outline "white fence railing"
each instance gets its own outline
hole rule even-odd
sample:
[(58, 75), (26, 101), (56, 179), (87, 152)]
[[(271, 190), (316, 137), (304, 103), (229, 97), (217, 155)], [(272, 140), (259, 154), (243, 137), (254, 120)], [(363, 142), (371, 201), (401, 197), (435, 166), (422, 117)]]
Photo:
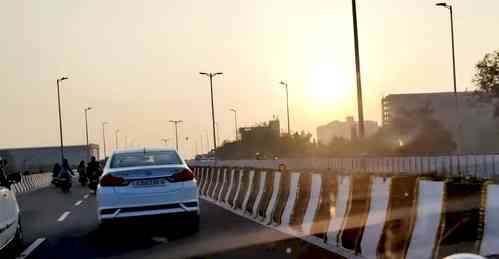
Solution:
[(188, 163), (193, 166), (210, 166), (247, 167), (277, 169), (280, 164), (285, 164), (289, 170), (334, 170), (346, 173), (376, 173), (399, 174), (418, 175), (430, 173), (445, 176), (471, 176), (483, 178), (490, 178), (495, 176), (499, 176), (499, 154), (485, 154), (483, 155), (425, 156), (399, 157), (373, 157), (318, 159), (311, 158), (301, 159), (259, 160), (228, 160), (208, 161), (199, 161), (193, 160)]

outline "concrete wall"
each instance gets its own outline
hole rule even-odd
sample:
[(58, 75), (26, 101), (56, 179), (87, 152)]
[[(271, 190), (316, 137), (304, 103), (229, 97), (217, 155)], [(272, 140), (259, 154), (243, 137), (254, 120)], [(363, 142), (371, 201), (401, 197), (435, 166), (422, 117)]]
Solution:
[[(24, 148), (6, 149), (0, 150), (0, 156), (1, 156), (8, 160), (9, 166), (9, 171), (19, 171), (23, 172), (26, 170), (39, 170), (41, 169), (46, 171), (51, 170), (56, 161), (60, 163), (60, 151), (59, 147), (34, 147), (32, 148)], [(77, 146), (68, 146), (64, 147), (64, 154), (72, 166), (76, 166), (81, 160), (87, 160), (86, 145), (79, 145)], [(99, 146), (91, 143), (90, 148), (90, 155), (93, 155), (99, 158)]]

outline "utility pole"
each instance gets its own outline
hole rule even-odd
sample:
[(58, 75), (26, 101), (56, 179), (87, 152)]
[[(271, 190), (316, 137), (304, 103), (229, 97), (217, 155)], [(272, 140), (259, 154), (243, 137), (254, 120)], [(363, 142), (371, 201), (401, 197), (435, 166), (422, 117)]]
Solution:
[(457, 151), (458, 155), (457, 156), (458, 159), (457, 170), (460, 171), (459, 155), (461, 152), (462, 144), (461, 142), (462, 138), (462, 134), (461, 123), (459, 113), (459, 105), (457, 89), (456, 68), (455, 51), (454, 28), (453, 7), (445, 2), (441, 2), (436, 4), (436, 6), (440, 6), (448, 9), (450, 16), (450, 22), (451, 44), (452, 61), (453, 77), (453, 85), (455, 104), (456, 123), (457, 133), (456, 131), (457, 136), (456, 141), (457, 147)]
[[(214, 107), (213, 92), (213, 77), (218, 76), (216, 75), (220, 75), (224, 74), (222, 72), (212, 73), (208, 73), (200, 72), (201, 76), (202, 75), (208, 76), (210, 80), (211, 100), (212, 121), (213, 139), (213, 151), (216, 152), (217, 143), (216, 140), (215, 119)], [(215, 158), (216, 160), (216, 156), (215, 154)]]
[(88, 111), (92, 110), (92, 107), (88, 107), (84, 109), (85, 121), (85, 125), (86, 141), (87, 159), (88, 162), (89, 160), (90, 155), (89, 142), (88, 125)]
[(292, 136), (291, 135), (290, 124), (290, 119), (289, 104), (288, 87), (288, 86), (287, 82), (283, 81), (281, 81), (280, 84), (284, 86), (285, 86), (286, 96), (286, 101), (287, 115), (287, 119), (288, 135)]
[(107, 122), (102, 122), (102, 128), (103, 144), (104, 158), (108, 157), (107, 156), (106, 149), (106, 142), (105, 129), (105, 125), (109, 123)]
[(62, 120), (61, 110), (60, 91), (60, 82), (61, 82), (68, 79), (68, 77), (62, 77), (57, 79), (57, 88), (58, 106), (59, 123), (60, 139), (60, 147), (61, 163), (61, 165), (64, 159), (64, 148), (63, 139)]
[(359, 50), (358, 35), (357, 16), (356, 5), (356, 1), (352, 0), (352, 10), (353, 20), (354, 36), (355, 58), (356, 73), (357, 91), (358, 116), (358, 124), (359, 138), (363, 139), (365, 135), (364, 122), (363, 108), (362, 91), (361, 80), (360, 61)]
[(178, 139), (178, 124), (184, 122), (181, 120), (170, 120), (169, 122), (174, 124), (175, 130), (176, 147), (176, 151), (179, 152)]

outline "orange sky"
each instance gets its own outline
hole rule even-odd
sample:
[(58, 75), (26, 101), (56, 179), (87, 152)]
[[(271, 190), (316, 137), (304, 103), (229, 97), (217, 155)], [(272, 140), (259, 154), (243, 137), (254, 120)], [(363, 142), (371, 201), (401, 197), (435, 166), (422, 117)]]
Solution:
[[(352, 25), (350, 0), (289, 1), (285, 0), (217, 1), (170, 0), (166, 1), (53, 1), (48, 2), (16, 0), (3, 3), (0, 12), (0, 47), (2, 51), (0, 83), (3, 95), (0, 113), (5, 124), (0, 130), (2, 147), (58, 145), (58, 124), (55, 81), (58, 76), (68, 75), (71, 79), (63, 82), (63, 109), (65, 141), (68, 145), (84, 143), (83, 108), (89, 105), (96, 108), (89, 113), (91, 142), (102, 143), (100, 122), (108, 121), (108, 145), (112, 148), (114, 129), (119, 128), (135, 146), (160, 146), (160, 138), (175, 136), (168, 119), (182, 119), (181, 137), (191, 137), (190, 143), (181, 145), (185, 155), (191, 155), (196, 143), (200, 150), (202, 136), (211, 135), (208, 79), (198, 76), (199, 71), (225, 72), (223, 76), (215, 79), (215, 106), (222, 139), (232, 139), (234, 135), (233, 118), (229, 108), (238, 108), (240, 125), (246, 126), (271, 119), (274, 114), (285, 120), (285, 91), (277, 82), (287, 80), (290, 90), (291, 127), (295, 130), (307, 130), (314, 134), (317, 126), (356, 113)], [(380, 99), (383, 94), (408, 92), (447, 91), (451, 89), (450, 43), (448, 11), (434, 6), (434, 1), (358, 0), (360, 46), (366, 119), (380, 120)], [(471, 89), (473, 66), (485, 53), (499, 48), (499, 34), (493, 32), (499, 23), (499, 2), (495, 0), (455, 1), (456, 50), (459, 90)]]

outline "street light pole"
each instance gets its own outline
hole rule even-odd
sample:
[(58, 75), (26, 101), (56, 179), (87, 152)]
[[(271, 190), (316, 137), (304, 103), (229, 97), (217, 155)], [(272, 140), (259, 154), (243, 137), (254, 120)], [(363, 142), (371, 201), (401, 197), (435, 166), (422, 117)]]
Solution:
[(102, 128), (103, 144), (104, 158), (108, 157), (107, 156), (106, 149), (106, 144), (105, 129), (105, 125), (109, 123), (107, 122), (102, 122)]
[(220, 144), (220, 136), (219, 127), (219, 123), (217, 122), (215, 122), (216, 126), (216, 134), (217, 140)]
[[(200, 72), (201, 75), (204, 75), (209, 77), (210, 81), (211, 100), (212, 120), (213, 140), (213, 151), (216, 152), (217, 142), (216, 144), (216, 139), (215, 120), (214, 106), (213, 89), (213, 77), (218, 76), (216, 75), (220, 75), (224, 74), (222, 72), (212, 73), (208, 73)], [(216, 156), (215, 154), (215, 158), (216, 160)]]
[(178, 124), (184, 122), (181, 120), (170, 120), (169, 122), (173, 123), (175, 128), (175, 132), (176, 146), (176, 151), (179, 152), (178, 139)]
[(238, 130), (237, 115), (237, 110), (232, 108), (228, 110), (230, 110), (230, 111), (234, 112), (235, 128), (235, 141), (239, 140), (238, 139)]
[(84, 109), (85, 119), (85, 125), (86, 141), (87, 159), (88, 162), (90, 155), (89, 142), (88, 125), (88, 111), (93, 109), (91, 108), (93, 107), (88, 107)]
[(364, 125), (363, 104), (361, 79), (360, 62), (359, 48), (358, 37), (357, 14), (356, 7), (356, 1), (352, 0), (352, 14), (353, 18), (354, 40), (355, 57), (356, 73), (357, 93), (358, 115), (358, 129), (360, 138), (364, 138), (365, 132)]
[(60, 138), (60, 147), (61, 163), (61, 165), (64, 159), (64, 148), (63, 139), (62, 120), (61, 110), (60, 91), (60, 82), (64, 80), (68, 79), (68, 77), (62, 77), (57, 79), (57, 87), (58, 105), (59, 124)]
[[(456, 70), (455, 51), (454, 29), (453, 14), (453, 6), (446, 3), (442, 2), (441, 3), (437, 3), (436, 6), (440, 6), (449, 9), (450, 15), (450, 19), (451, 41), (452, 60), (453, 74), (453, 86), (455, 103), (455, 107), (456, 119), (459, 120), (459, 106), (457, 90)], [(456, 140), (458, 155), (461, 151), (461, 147), (460, 143), (461, 137), (461, 130), (460, 123), (458, 120), (457, 125), (457, 142)]]
[(288, 135), (291, 135), (290, 124), (290, 119), (289, 104), (288, 87), (288, 86), (287, 82), (281, 81), (280, 84), (284, 86), (285, 86), (286, 95), (286, 99), (287, 115), (287, 125)]
[(118, 150), (119, 148), (119, 142), (118, 135), (120, 131), (121, 130), (117, 129), (115, 131), (115, 150)]

